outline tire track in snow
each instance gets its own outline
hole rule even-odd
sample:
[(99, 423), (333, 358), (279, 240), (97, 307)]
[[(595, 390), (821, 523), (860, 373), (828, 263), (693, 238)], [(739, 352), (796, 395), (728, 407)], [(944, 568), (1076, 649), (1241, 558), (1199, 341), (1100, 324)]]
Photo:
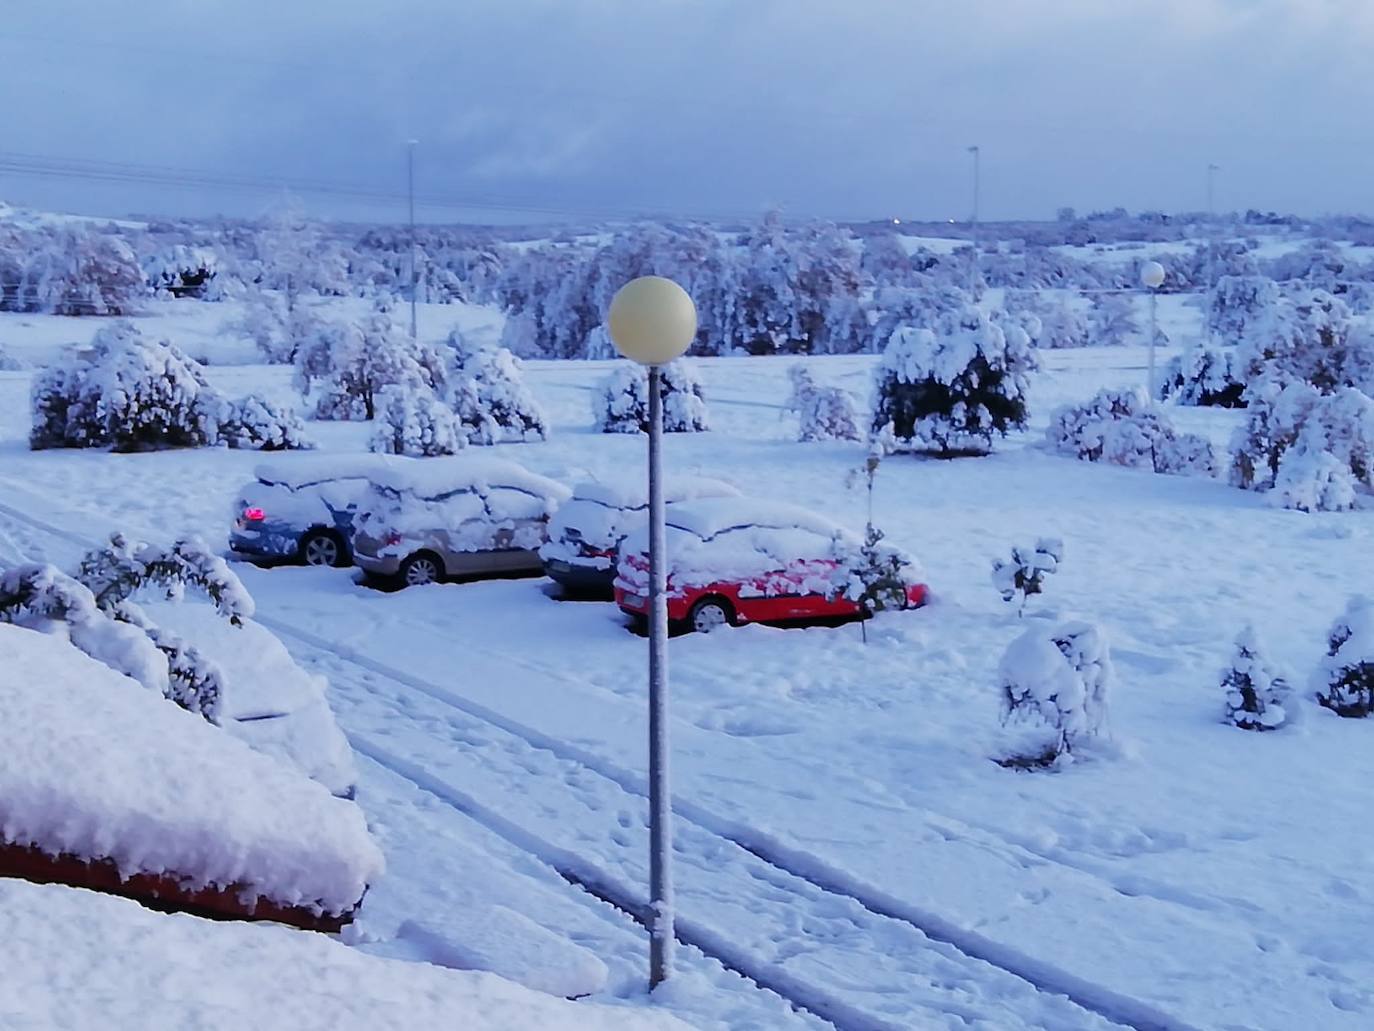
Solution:
[[(1112, 1024), (1140, 1031), (1201, 1031), (1143, 1001), (1102, 986), (904, 901), (766, 833), (729, 819), (675, 796), (672, 807), (677, 817), (744, 850), (783, 875), (803, 881), (822, 892), (852, 901), (874, 916), (903, 923), (936, 942), (950, 946), (968, 958), (996, 967), (1049, 996), (1061, 996)], [(269, 629), (330, 654), (364, 670), (410, 688), (521, 739), (534, 748), (584, 767), (635, 796), (647, 797), (645, 778), (591, 751), (536, 730), (432, 682), (381, 663), (344, 645), (258, 612), (254, 618)], [(843, 1028), (901, 1027), (884, 1023), (847, 1023), (845, 1017), (871, 1020), (821, 995), (811, 1001), (841, 1018), (837, 1021), (806, 1004), (806, 988), (794, 999), (783, 983), (772, 986), (716, 956), (740, 973)], [(361, 751), (460, 810), (480, 804), (397, 757), (391, 757), (440, 788), (438, 792), (378, 756), (387, 754), (377, 743), (361, 740)], [(0, 502), (0, 513), (85, 548), (94, 547), (97, 542)], [(687, 933), (701, 939), (689, 942), (705, 951), (712, 940), (728, 954), (735, 951), (727, 939), (714, 940), (710, 931), (687, 922)], [(508, 663), (510, 659), (481, 648), (473, 651)], [(507, 822), (506, 830), (517, 836), (527, 833)], [(519, 664), (537, 668), (539, 664), (524, 660)], [(761, 969), (760, 976), (766, 980), (770, 972)], [(564, 673), (559, 679), (575, 679)]]

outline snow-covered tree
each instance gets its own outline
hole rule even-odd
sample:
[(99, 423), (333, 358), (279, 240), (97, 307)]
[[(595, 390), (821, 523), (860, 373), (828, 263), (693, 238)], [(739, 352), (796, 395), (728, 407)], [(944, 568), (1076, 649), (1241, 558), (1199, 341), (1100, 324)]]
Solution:
[(1106, 638), (1098, 627), (1084, 622), (1070, 622), (1051, 629), (1030, 628), (1008, 646), (999, 666), (999, 684), (1002, 702), (1002, 721), (1013, 735), (1007, 754), (998, 760), (1004, 766), (1027, 769), (1059, 766), (1108, 737), (1108, 705), (1114, 674)]
[(369, 445), (373, 452), (423, 457), (453, 454), (467, 445), (467, 437), (454, 410), (429, 387), (421, 382), (412, 380), (406, 383), (388, 386), (383, 391), (375, 430)]
[(450, 377), (456, 387), (458, 379), (470, 379), (476, 406), (482, 417), (471, 417), (463, 410), (467, 402), (465, 398), (454, 404), (467, 423), (478, 422), (483, 428), (469, 440), (473, 443), (493, 443), (505, 440), (547, 439), (548, 425), (544, 411), (525, 382), (521, 361), (508, 349), (473, 346), (459, 330), (454, 329), (446, 340)]
[(1215, 472), (1215, 458), (1209, 441), (1197, 435), (1177, 433), (1162, 413), (1151, 406), (1143, 391), (1138, 389), (1104, 389), (1084, 404), (1063, 406), (1054, 412), (1047, 430), (1047, 442), (1053, 450), (1088, 461), (1100, 461), (1162, 473), (1212, 476)]
[(1037, 343), (1039, 347), (1049, 349), (1078, 348), (1088, 346), (1092, 339), (1091, 329), (1085, 316), (1063, 296), (1044, 305), (1037, 310), (1042, 327)]
[(1176, 357), (1165, 367), (1160, 390), (1161, 400), (1173, 400), (1176, 404), (1186, 406), (1211, 406), (1229, 408), (1245, 407), (1244, 391), (1246, 385), (1236, 372), (1237, 352), (1235, 348), (1191, 347)]
[(271, 451), (312, 449), (317, 445), (308, 434), (299, 413), (294, 409), (281, 406), (259, 393), (253, 393), (240, 398), (222, 400), (215, 417), (218, 432), (214, 442), (235, 449)]
[(1285, 679), (1277, 673), (1263, 653), (1253, 626), (1247, 625), (1236, 639), (1236, 649), (1228, 667), (1222, 671), (1221, 687), (1225, 695), (1224, 720), (1240, 729), (1260, 731), (1278, 729), (1290, 720), (1290, 689)]
[(63, 315), (125, 316), (137, 313), (149, 292), (135, 252), (126, 241), (114, 235), (79, 226), (69, 226), (43, 235), (46, 244), (30, 256), (23, 278), (24, 288), (17, 309)]
[(1328, 635), (1328, 650), (1312, 677), (1317, 702), (1343, 717), (1365, 717), (1374, 712), (1374, 603), (1367, 597), (1357, 596), (1351, 598), (1344, 613), (1333, 625)]
[(1096, 346), (1119, 346), (1125, 343), (1128, 337), (1134, 337), (1139, 331), (1132, 295), (1125, 293), (1099, 292), (1093, 296), (1088, 315), (1090, 338)]
[(1281, 297), (1253, 319), (1237, 354), (1239, 376), (1249, 383), (1268, 373), (1281, 373), (1311, 384), (1325, 394), (1345, 386), (1374, 388), (1374, 340), (1367, 328), (1354, 322), (1347, 306), (1339, 298), (1320, 290), (1304, 290), (1291, 297)]
[(872, 431), (876, 433), (891, 424), (900, 448), (946, 456), (989, 453), (993, 437), (1024, 426), (1027, 418), (1026, 397), (1030, 372), (1035, 368), (1034, 350), (1027, 333), (999, 324), (978, 308), (968, 306), (939, 315), (933, 330), (902, 325), (893, 334), (875, 371)]
[(1010, 559), (994, 559), (992, 566), (992, 580), (1004, 602), (1016, 603), (1018, 616), (1022, 615), (1029, 597), (1042, 593), (1046, 576), (1058, 571), (1063, 557), (1063, 541), (1057, 538), (1039, 538), (1033, 547), (1019, 546), (1013, 547)]
[(1266, 275), (1223, 275), (1216, 281), (1206, 316), (1212, 331), (1223, 343), (1236, 344), (1246, 337), (1255, 321), (1262, 318), (1279, 303), (1280, 292), (1277, 283)]
[(821, 387), (816, 384), (809, 369), (799, 362), (788, 369), (793, 390), (784, 408), (799, 415), (799, 440), (804, 442), (830, 440), (861, 440), (852, 398), (845, 390), (835, 387)]
[(918, 582), (914, 563), (904, 552), (884, 542), (884, 533), (869, 523), (862, 544), (837, 544), (836, 553), (837, 565), (833, 586), (836, 594), (855, 603), (865, 615), (907, 607), (908, 589)]
[[(648, 373), (644, 366), (628, 361), (621, 361), (601, 384), (594, 399), (593, 408), (599, 432), (625, 433), (648, 432)], [(661, 370), (663, 421), (665, 432), (696, 432), (708, 429), (707, 410), (700, 380), (692, 363), (685, 359), (678, 359), (664, 365)]]

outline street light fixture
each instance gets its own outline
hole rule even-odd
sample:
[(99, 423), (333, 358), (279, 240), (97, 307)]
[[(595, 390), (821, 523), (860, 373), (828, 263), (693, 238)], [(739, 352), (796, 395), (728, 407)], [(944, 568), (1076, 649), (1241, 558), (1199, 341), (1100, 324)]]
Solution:
[(620, 355), (648, 367), (649, 444), (648, 449), (649, 521), (649, 706), (650, 858), (650, 989), (670, 977), (675, 939), (671, 862), (672, 840), (667, 708), (668, 698), (666, 564), (665, 518), (661, 466), (663, 424), (660, 367), (684, 354), (697, 334), (697, 313), (692, 299), (679, 284), (659, 276), (644, 276), (623, 285), (611, 301), (607, 321), (610, 338)]
[(1150, 307), (1150, 316), (1148, 372), (1148, 387), (1150, 400), (1152, 404), (1156, 395), (1155, 370), (1156, 366), (1155, 359), (1157, 328), (1157, 290), (1165, 280), (1165, 268), (1157, 261), (1152, 260), (1144, 263), (1141, 268), (1140, 277), (1142, 285), (1149, 289)]

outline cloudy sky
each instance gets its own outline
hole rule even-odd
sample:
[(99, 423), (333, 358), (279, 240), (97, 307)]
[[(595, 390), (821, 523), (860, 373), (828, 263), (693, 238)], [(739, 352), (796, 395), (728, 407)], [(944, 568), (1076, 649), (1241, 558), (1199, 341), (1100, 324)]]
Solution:
[[(972, 206), (970, 143), (981, 146), (983, 217), (1051, 217), (1057, 206), (1198, 209), (1205, 205), (1206, 165), (1217, 163), (1217, 206), (1301, 212), (1374, 211), (1374, 147), (1367, 128), (1374, 103), (1374, 3), (1362, 0), (359, 0), (10, 0), (0, 20), (0, 201), (105, 214), (260, 211), (288, 184), (319, 216), (402, 217), (407, 139), (414, 139), (421, 219), (517, 219), (650, 212), (684, 216), (751, 216), (774, 205), (791, 214), (850, 219), (877, 217), (967, 218)], [(339, 185), (379, 195), (371, 200), (309, 189), (310, 184)], [(73, 177), (77, 165), (103, 179)]]

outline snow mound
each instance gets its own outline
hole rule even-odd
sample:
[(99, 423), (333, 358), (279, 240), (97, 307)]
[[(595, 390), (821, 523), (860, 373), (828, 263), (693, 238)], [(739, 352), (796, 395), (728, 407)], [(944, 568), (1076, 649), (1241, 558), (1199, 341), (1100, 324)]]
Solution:
[(405, 462), (395, 461), (374, 472), (370, 478), (375, 485), (394, 491), (409, 493), (427, 499), (466, 490), (475, 490), (485, 495), (492, 488), (511, 488), (535, 495), (555, 505), (568, 500), (572, 491), (563, 484), (530, 471), (514, 462), (483, 456), (465, 454)]
[(788, 503), (740, 497), (736, 498), (712, 498), (675, 505), (667, 519), (668, 525), (686, 531), (704, 539), (709, 539), (729, 529), (748, 527), (779, 529), (796, 528), (828, 538), (848, 532), (837, 523), (808, 509)]
[[(603, 482), (583, 482), (574, 486), (573, 498), (583, 499), (611, 507), (626, 509), (642, 509), (647, 507), (647, 485), (640, 479)], [(665, 479), (664, 487), (665, 502), (669, 504), (708, 498), (741, 496), (739, 489), (722, 480), (708, 477), (676, 476)]]
[(330, 1029), (334, 1031), (409, 1031), (445, 1027), (476, 1031), (547, 1028), (563, 1031), (675, 1031), (688, 1027), (673, 1017), (639, 1009), (569, 1002), (534, 992), (492, 974), (449, 970), (427, 964), (373, 957), (323, 936), (262, 924), (218, 923), (183, 915), (154, 913), (122, 899), (59, 886), (0, 880), (0, 926), (5, 927), (5, 961), (0, 967), (0, 1017), (8, 1031), (36, 1031), (54, 1028), (195, 1028), (199, 1031)]
[(59, 637), (0, 623), (0, 756), (0, 832), (7, 842), (91, 858), (110, 858), (124, 874), (177, 872), (200, 886), (246, 886), (279, 903), (339, 913), (351, 908), (383, 868), (383, 857), (369, 835), (360, 809), (331, 796), (325, 788), (76, 650)]
[(389, 463), (388, 459), (379, 455), (304, 454), (293, 459), (259, 463), (254, 470), (254, 476), (263, 484), (284, 486), (294, 489), (338, 479), (365, 479), (381, 472)]

